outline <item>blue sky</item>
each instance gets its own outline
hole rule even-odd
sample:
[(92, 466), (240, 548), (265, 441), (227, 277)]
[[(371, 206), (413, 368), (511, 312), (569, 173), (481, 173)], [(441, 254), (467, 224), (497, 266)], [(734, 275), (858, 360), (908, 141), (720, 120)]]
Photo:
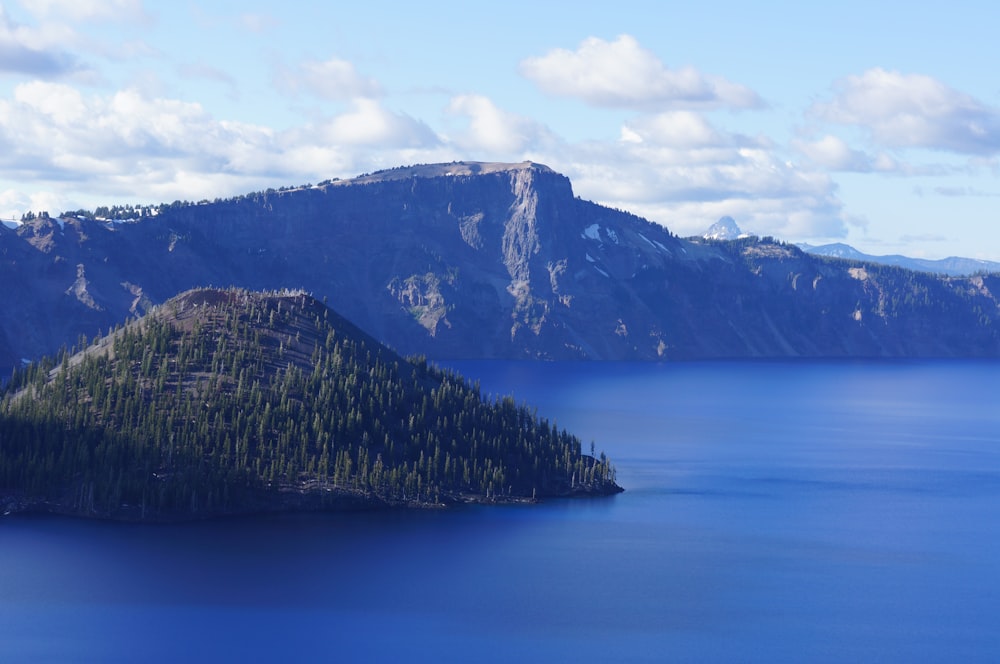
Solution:
[(722, 215), (732, 215), (745, 230), (790, 241), (847, 242), (864, 251), (936, 258), (957, 255), (1000, 260), (1000, 79), (997, 75), (1000, 11), (995, 3), (954, 2), (926, 7), (900, 2), (840, 2), (824, 6), (787, 2), (450, 2), (281, 3), (261, 0), (157, 3), (139, 0), (0, 0), (0, 218), (19, 217), (26, 210), (55, 212), (103, 205), (211, 199), (267, 188), (347, 177), (397, 165), (458, 160), (542, 162), (570, 177), (578, 196), (644, 215), (681, 235), (700, 234)]

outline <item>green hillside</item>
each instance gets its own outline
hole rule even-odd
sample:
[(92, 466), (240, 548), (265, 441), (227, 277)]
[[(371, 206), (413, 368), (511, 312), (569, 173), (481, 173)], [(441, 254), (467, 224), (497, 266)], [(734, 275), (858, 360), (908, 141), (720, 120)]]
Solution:
[(489, 401), (461, 378), (418, 361), (404, 360), (304, 293), (256, 293), (239, 290), (198, 289), (174, 297), (146, 316), (57, 359), (37, 363), (15, 374), (5, 390), (0, 411), (0, 506), (6, 511), (41, 511), (120, 519), (167, 520), (267, 511), (437, 505), (466, 501), (511, 501), (575, 494), (607, 494), (619, 491), (609, 460), (582, 455), (580, 441), (506, 398)]

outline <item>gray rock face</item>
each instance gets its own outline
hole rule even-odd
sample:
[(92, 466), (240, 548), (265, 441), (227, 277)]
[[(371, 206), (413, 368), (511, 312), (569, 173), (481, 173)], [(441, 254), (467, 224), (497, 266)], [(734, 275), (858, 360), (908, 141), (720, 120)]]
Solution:
[(403, 168), (315, 186), (253, 194), (215, 203), (171, 206), (141, 221), (114, 225), (91, 219), (36, 219), (16, 229), (0, 228), (0, 371), (96, 334), (188, 288), (211, 285), (263, 290), (303, 288), (402, 354), (422, 353), (431, 358), (506, 358), (648, 360), (736, 357), (1000, 356), (998, 277), (949, 278), (808, 255), (794, 247), (750, 237), (730, 242), (680, 240), (655, 223), (575, 198), (568, 179), (539, 164), (446, 164)]

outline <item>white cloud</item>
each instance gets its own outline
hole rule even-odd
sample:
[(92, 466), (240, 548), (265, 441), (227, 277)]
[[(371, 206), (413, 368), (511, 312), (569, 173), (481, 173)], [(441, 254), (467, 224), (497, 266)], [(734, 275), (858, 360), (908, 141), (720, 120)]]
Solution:
[(830, 134), (816, 141), (798, 141), (794, 143), (797, 149), (814, 163), (829, 170), (856, 171), (870, 171), (870, 161), (864, 153), (852, 149), (841, 139)]
[(928, 76), (895, 72), (875, 67), (862, 74), (845, 78), (835, 86), (835, 96), (831, 101), (815, 103), (810, 112), (819, 119), (838, 124), (859, 126), (867, 130), (875, 143), (892, 148), (923, 148), (972, 155), (992, 155), (1000, 152), (1000, 108), (989, 106)]
[[(374, 100), (358, 99), (345, 113), (281, 133), (264, 126), (215, 119), (199, 104), (148, 95), (134, 88), (107, 95), (84, 95), (69, 85), (37, 81), (16, 86), (12, 99), (0, 100), (0, 182), (30, 182), (33, 189), (61, 192), (72, 207), (94, 205), (80, 199), (142, 200), (150, 202), (221, 197), (272, 186), (354, 175), (362, 171), (420, 161), (456, 159), (427, 125), (406, 115), (387, 111)], [(19, 199), (26, 202), (30, 195), (22, 192)]]
[(188, 164), (201, 164), (204, 171), (224, 170), (227, 155), (246, 132), (241, 126), (216, 123), (200, 105), (172, 100), (149, 98), (134, 90), (124, 90), (107, 97), (86, 97), (70, 86), (36, 81), (17, 86), (12, 101), (0, 101), (0, 141), (11, 148), (0, 154), (0, 168), (9, 173), (30, 173), (36, 178), (52, 181), (93, 182), (108, 186), (102, 179), (139, 180), (150, 174), (163, 175), (175, 160)]
[(726, 132), (690, 111), (635, 117), (622, 128), (623, 140), (570, 145), (560, 141), (536, 121), (502, 110), (486, 97), (465, 94), (452, 99), (446, 110), (467, 123), (454, 137), (441, 137), (421, 120), (385, 108), (377, 99), (357, 98), (342, 112), (280, 133), (267, 127), (216, 119), (200, 105), (127, 89), (108, 95), (85, 95), (69, 85), (37, 81), (17, 86), (11, 99), (0, 101), (0, 180), (32, 182), (35, 190), (58, 193), (73, 208), (126, 200), (151, 202), (222, 197), (274, 186), (347, 176), (397, 165), (473, 158), (541, 161), (571, 177), (578, 195), (649, 217), (682, 235), (699, 234), (722, 215), (731, 214), (748, 231), (785, 238), (844, 237), (847, 223), (829, 176), (783, 161), (769, 141)]
[(324, 61), (309, 60), (300, 63), (296, 69), (279, 68), (275, 74), (275, 84), (280, 90), (293, 94), (307, 93), (327, 100), (342, 101), (359, 98), (377, 98), (383, 94), (381, 87), (375, 79), (365, 77), (358, 73), (353, 64), (347, 61), (334, 58)]
[(73, 32), (64, 26), (48, 25), (41, 27), (30, 27), (16, 23), (6, 14), (4, 7), (0, 4), (0, 71), (30, 75), (45, 78), (54, 78), (79, 72), (85, 69), (76, 57), (64, 49), (63, 44), (73, 40)]
[(623, 129), (623, 138), (633, 142), (644, 142), (648, 141), (680, 148), (693, 148), (719, 144), (722, 138), (701, 114), (688, 111), (673, 111), (650, 116), (643, 116), (627, 124)]
[[(432, 146), (438, 142), (436, 135), (426, 124), (407, 115), (394, 113), (386, 109), (373, 99), (355, 99), (349, 111), (335, 117), (317, 129), (318, 136), (330, 143), (345, 146), (375, 146), (383, 148)], [(302, 136), (308, 142), (308, 137)]]
[[(217, 119), (204, 106), (133, 87), (108, 94), (85, 94), (70, 85), (39, 81), (21, 84), (0, 106), (0, 190), (19, 180), (72, 208), (127, 201), (153, 202), (223, 197), (273, 186), (342, 177), (402, 164), (475, 158), (517, 161), (531, 159), (545, 163), (570, 176), (579, 195), (647, 216), (681, 234), (699, 234), (722, 215), (731, 214), (748, 231), (785, 238), (844, 236), (847, 222), (832, 181), (825, 174), (786, 162), (767, 139), (732, 133), (713, 125), (689, 103), (670, 105), (667, 111), (634, 116), (621, 127), (621, 141), (569, 145), (534, 119), (508, 111), (481, 94), (453, 96), (444, 111), (456, 125), (442, 136), (420, 119), (386, 107), (378, 81), (361, 76), (349, 62), (330, 60), (305, 62), (283, 83), (290, 89), (344, 102), (342, 110), (287, 130)], [(194, 68), (183, 71), (190, 75), (222, 77), (221, 71)], [(29, 194), (20, 193), (16, 201), (30, 202)]]
[(993, 169), (989, 163), (981, 163), (972, 158), (964, 165), (935, 163), (918, 164), (903, 160), (884, 150), (874, 154), (853, 148), (841, 138), (833, 135), (826, 135), (816, 140), (796, 139), (791, 142), (791, 146), (802, 157), (808, 165), (831, 172), (876, 173), (900, 176), (918, 176), (941, 177), (974, 173), (984, 167)]
[(769, 140), (722, 132), (696, 114), (672, 114), (638, 117), (624, 126), (619, 144), (593, 143), (571, 149), (568, 160), (556, 155), (552, 165), (570, 176), (579, 195), (615, 207), (626, 209), (663, 224), (678, 235), (699, 235), (721, 216), (731, 215), (749, 232), (789, 239), (846, 237), (849, 221), (836, 194), (836, 185), (827, 174), (783, 160)]
[(23, 108), (33, 110), (41, 115), (52, 119), (54, 124), (65, 126), (79, 119), (83, 111), (84, 100), (82, 96), (76, 89), (66, 85), (35, 81), (19, 85), (14, 92), (14, 101)]
[(29, 194), (13, 189), (0, 191), (0, 220), (19, 220), (22, 214), (29, 211), (36, 212), (47, 211), (60, 212), (66, 209), (66, 201), (64, 197), (56, 193), (50, 191), (34, 192)]
[(524, 60), (520, 66), (520, 72), (548, 94), (579, 98), (595, 106), (640, 109), (670, 109), (745, 108), (762, 106), (762, 101), (752, 90), (719, 77), (705, 75), (693, 68), (670, 69), (652, 52), (640, 46), (634, 36), (622, 35), (610, 42), (596, 37), (585, 39), (575, 51), (556, 49), (545, 55)]
[(468, 152), (483, 153), (490, 155), (507, 155), (538, 147), (538, 143), (548, 140), (548, 131), (532, 119), (505, 111), (496, 106), (489, 98), (479, 95), (460, 95), (451, 99), (446, 111), (453, 115), (466, 118), (468, 122), (467, 128), (452, 139), (457, 146)]

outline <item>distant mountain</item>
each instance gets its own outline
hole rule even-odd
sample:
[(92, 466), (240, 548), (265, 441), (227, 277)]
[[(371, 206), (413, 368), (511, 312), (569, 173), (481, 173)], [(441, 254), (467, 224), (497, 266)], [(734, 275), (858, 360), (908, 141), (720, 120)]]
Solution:
[(34, 218), (12, 229), (0, 224), (0, 371), (91, 337), (188, 289), (210, 284), (266, 291), (298, 287), (326, 302), (369, 334), (404, 355), (422, 354), (432, 359), (479, 358), (642, 360), (762, 357), (1000, 357), (1000, 276), (947, 277), (811, 255), (771, 239), (681, 240), (658, 224), (575, 197), (569, 179), (540, 164), (457, 163), (406, 167), (308, 186), (258, 192), (216, 202), (176, 203), (151, 210), (120, 208), (54, 219)]
[(928, 259), (912, 258), (900, 255), (872, 255), (863, 253), (848, 244), (837, 243), (815, 246), (802, 243), (797, 245), (809, 254), (841, 258), (885, 265), (892, 265), (911, 270), (954, 276), (963, 276), (981, 273), (1000, 273), (1000, 262), (995, 262), (970, 258), (952, 257), (941, 259)]
[(740, 228), (734, 219), (729, 216), (722, 217), (710, 227), (702, 237), (708, 240), (736, 240), (747, 236)]
[(58, 361), (31, 366), (14, 377), (0, 406), (0, 513), (35, 511), (130, 520), (171, 520), (268, 511), (438, 505), (457, 502), (523, 501), (555, 495), (603, 495), (620, 491), (607, 458), (582, 455), (580, 441), (508, 400), (489, 402), (457, 376), (438, 371), (421, 362), (408, 363), (314, 299), (296, 292), (261, 294), (238, 290), (198, 289), (173, 298), (144, 316)]

